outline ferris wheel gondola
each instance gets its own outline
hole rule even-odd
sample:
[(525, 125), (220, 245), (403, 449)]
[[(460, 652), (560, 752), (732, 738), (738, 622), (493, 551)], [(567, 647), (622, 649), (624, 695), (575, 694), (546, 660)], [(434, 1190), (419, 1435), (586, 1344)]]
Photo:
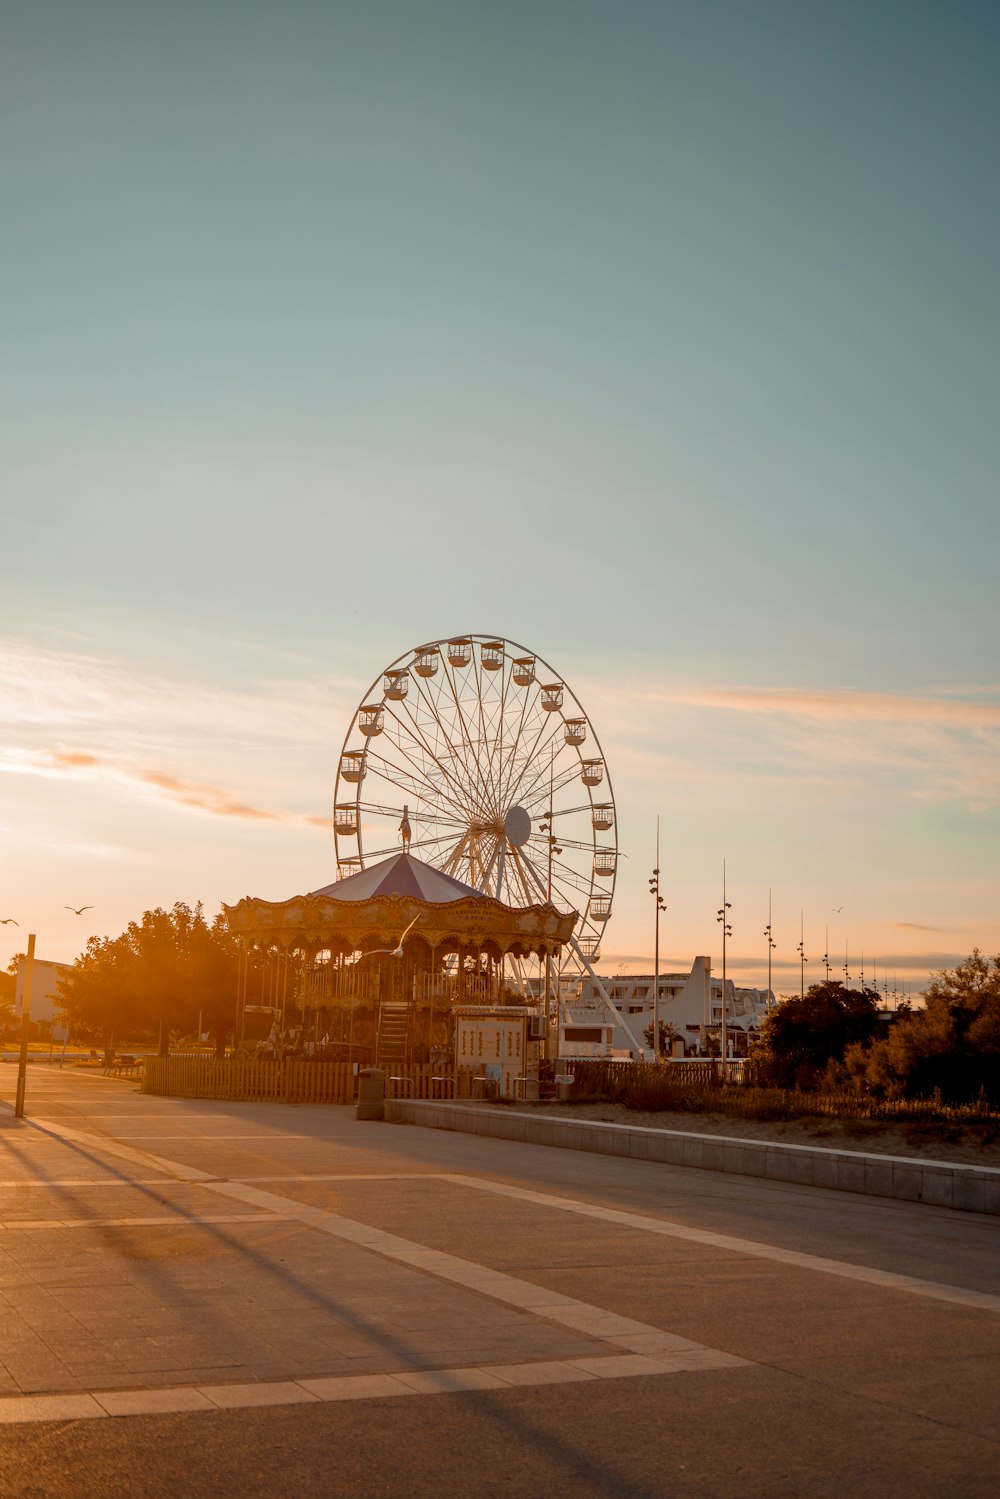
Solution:
[(618, 863), (614, 797), (602, 750), (585, 711), (568, 685), (542, 658), (511, 641), (491, 635), (462, 635), (422, 644), (393, 661), (372, 683), (351, 719), (338, 764), (332, 816), (340, 878), (405, 849), (421, 859), (514, 907), (548, 902), (580, 915), (571, 948), (587, 965), (599, 956), (601, 934), (611, 913)]

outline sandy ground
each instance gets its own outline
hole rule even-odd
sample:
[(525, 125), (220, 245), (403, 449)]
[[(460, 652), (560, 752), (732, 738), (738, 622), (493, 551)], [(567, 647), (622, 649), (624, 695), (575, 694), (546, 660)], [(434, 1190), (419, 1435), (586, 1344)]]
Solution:
[(761, 1121), (744, 1119), (718, 1113), (660, 1112), (633, 1111), (622, 1105), (595, 1103), (568, 1104), (544, 1103), (530, 1106), (542, 1112), (557, 1112), (568, 1117), (701, 1134), (815, 1145), (820, 1147), (973, 1164), (1000, 1169), (1000, 1129), (944, 1124), (889, 1125), (871, 1121), (822, 1119), (790, 1121)]

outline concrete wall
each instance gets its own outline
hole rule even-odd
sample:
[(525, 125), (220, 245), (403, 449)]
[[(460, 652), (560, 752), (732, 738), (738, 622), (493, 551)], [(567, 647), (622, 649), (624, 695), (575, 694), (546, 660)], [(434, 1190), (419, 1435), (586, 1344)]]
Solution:
[(481, 1105), (393, 1100), (386, 1103), (386, 1120), (490, 1136), (515, 1141), (622, 1156), (677, 1166), (739, 1174), (816, 1187), (919, 1202), (980, 1213), (1000, 1214), (1000, 1170), (822, 1148), (614, 1124)]

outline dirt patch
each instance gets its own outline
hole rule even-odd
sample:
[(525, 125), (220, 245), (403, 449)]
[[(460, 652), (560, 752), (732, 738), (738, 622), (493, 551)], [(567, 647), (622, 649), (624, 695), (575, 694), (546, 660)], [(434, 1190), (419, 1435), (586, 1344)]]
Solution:
[(629, 1109), (620, 1104), (594, 1103), (543, 1103), (528, 1106), (533, 1112), (557, 1114), (563, 1117), (714, 1136), (725, 1136), (763, 1142), (777, 1142), (983, 1166), (1000, 1170), (1000, 1132), (993, 1126), (913, 1123), (900, 1125), (867, 1120), (837, 1120), (824, 1117), (786, 1121), (749, 1120), (720, 1113), (646, 1112)]

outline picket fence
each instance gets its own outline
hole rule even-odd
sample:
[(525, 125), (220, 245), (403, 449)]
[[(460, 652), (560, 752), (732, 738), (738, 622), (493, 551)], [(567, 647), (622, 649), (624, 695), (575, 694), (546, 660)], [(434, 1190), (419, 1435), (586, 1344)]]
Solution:
[[(307, 1104), (353, 1104), (357, 1096), (358, 1079), (354, 1064), (296, 1059), (266, 1061), (240, 1057), (217, 1058), (208, 1056), (146, 1057), (142, 1077), (142, 1092), (159, 1096), (252, 1102), (264, 1101)], [(470, 1096), (472, 1076), (443, 1075), (431, 1065), (404, 1067), (385, 1075), (385, 1096), (436, 1099)]]

